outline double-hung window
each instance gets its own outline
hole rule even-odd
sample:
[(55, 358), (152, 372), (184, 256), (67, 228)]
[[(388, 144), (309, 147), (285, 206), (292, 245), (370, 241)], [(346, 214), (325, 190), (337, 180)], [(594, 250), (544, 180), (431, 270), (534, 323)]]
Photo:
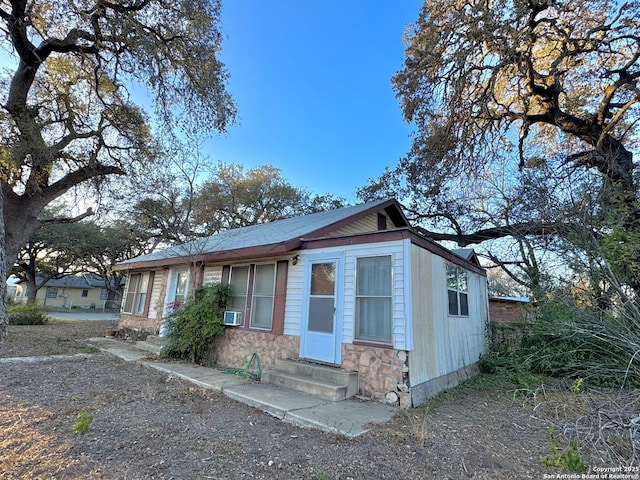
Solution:
[(47, 287), (46, 296), (46, 298), (57, 298), (58, 294), (58, 288), (56, 287)]
[(388, 344), (392, 343), (392, 265), (391, 256), (376, 256), (374, 257), (361, 257), (356, 260), (356, 294), (355, 317), (355, 336), (357, 340)]
[(248, 292), (249, 266), (234, 266), (231, 268), (230, 279), (230, 284), (232, 288), (232, 299), (230, 307), (229, 305), (230, 310), (242, 312), (243, 316), (245, 314)]
[(250, 325), (255, 328), (270, 329), (272, 324), (274, 300), (275, 274), (275, 264), (266, 264), (264, 265), (256, 265), (254, 272), (252, 297), (251, 320)]
[(143, 314), (145, 310), (148, 291), (150, 283), (150, 272), (144, 272), (130, 275), (125, 296), (125, 300), (123, 310), (124, 313), (129, 313), (137, 315)]
[(454, 316), (469, 316), (468, 295), (468, 291), (467, 272), (459, 267), (452, 265), (447, 265), (446, 269), (447, 279), (448, 301), (448, 307), (449, 315)]
[(232, 300), (229, 309), (242, 312), (249, 317), (249, 327), (263, 329), (271, 329), (273, 320), (275, 277), (275, 264), (258, 264), (249, 266), (232, 266), (230, 274), (230, 284), (232, 288)]

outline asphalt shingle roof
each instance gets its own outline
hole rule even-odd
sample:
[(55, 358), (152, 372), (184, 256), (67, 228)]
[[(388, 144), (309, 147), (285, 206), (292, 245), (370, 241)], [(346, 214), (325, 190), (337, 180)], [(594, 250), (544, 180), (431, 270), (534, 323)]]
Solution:
[(227, 251), (245, 248), (282, 243), (307, 237), (315, 232), (380, 205), (386, 204), (390, 200), (381, 200), (358, 205), (332, 210), (266, 223), (229, 230), (201, 239), (146, 255), (137, 257), (121, 262), (120, 265), (126, 265), (132, 263), (147, 262), (192, 255)]

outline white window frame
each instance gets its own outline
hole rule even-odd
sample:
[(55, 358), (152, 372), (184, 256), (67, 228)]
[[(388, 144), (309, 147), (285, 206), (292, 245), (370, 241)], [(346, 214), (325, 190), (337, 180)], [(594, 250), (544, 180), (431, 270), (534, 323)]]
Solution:
[[(127, 280), (127, 285), (122, 308), (122, 312), (134, 315), (142, 315), (145, 313), (146, 305), (146, 301), (149, 294), (149, 288), (151, 284), (151, 272), (139, 272), (141, 273), (130, 274)], [(133, 277), (138, 277), (133, 292), (131, 289)], [(130, 308), (128, 311), (126, 305), (130, 303)], [(141, 289), (141, 286), (146, 284), (146, 288)], [(128, 301), (131, 297), (131, 302)]]
[[(354, 339), (357, 341), (387, 345), (392, 345), (393, 341), (393, 279), (394, 275), (393, 262), (393, 255), (371, 255), (356, 257), (355, 264), (355, 283), (354, 288), (355, 292)], [(390, 268), (389, 284), (390, 290), (387, 295), (372, 295), (359, 292), (358, 289), (359, 261), (372, 258), (384, 258), (388, 259)], [(367, 299), (388, 299), (389, 305), (389, 318), (384, 319), (388, 324), (389, 335), (386, 337), (377, 337), (363, 334), (361, 331), (361, 309), (360, 304)]]
[[(469, 317), (468, 272), (460, 267), (452, 264), (446, 264), (446, 271), (447, 299), (447, 308), (449, 316), (462, 317)], [(455, 294), (455, 310), (453, 309), (452, 298)]]
[[(276, 263), (265, 263), (263, 264), (255, 264), (249, 274), (252, 286), (251, 304), (250, 327), (252, 328), (271, 331), (273, 324), (273, 313), (275, 297), (276, 277)], [(256, 270), (260, 267), (268, 267), (270, 266), (272, 270), (272, 286), (270, 294), (260, 294), (256, 293), (256, 278), (257, 280)], [(265, 299), (271, 299), (271, 306), (269, 314), (269, 325), (258, 325), (255, 323), (256, 317), (256, 298)]]

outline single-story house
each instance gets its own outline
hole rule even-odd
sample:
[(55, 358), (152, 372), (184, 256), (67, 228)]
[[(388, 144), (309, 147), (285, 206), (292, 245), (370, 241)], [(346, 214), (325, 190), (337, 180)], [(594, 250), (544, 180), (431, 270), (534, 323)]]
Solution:
[[(61, 277), (48, 280), (45, 285), (38, 289), (36, 296), (36, 302), (46, 307), (70, 308), (85, 308), (94, 309), (113, 308), (113, 305), (120, 306), (115, 300), (113, 292), (106, 288), (105, 281), (100, 276), (93, 274), (84, 274), (82, 275), (65, 275)], [(14, 303), (25, 303), (27, 299), (27, 284), (23, 280), (16, 284)], [(41, 284), (43, 279), (37, 277), (36, 283)]]
[(283, 359), (305, 360), (357, 373), (359, 395), (408, 407), (423, 403), (427, 398), (473, 373), (486, 347), (486, 325), (488, 321), (488, 301), (486, 273), (476, 262), (468, 260), (421, 236), (412, 229), (398, 202), (389, 199), (226, 231), (201, 240), (122, 262), (115, 269), (128, 270), (128, 279), (118, 328), (154, 334), (163, 333), (163, 318), (168, 309), (185, 299), (188, 291), (201, 284), (217, 283), (230, 284), (234, 294), (229, 310), (238, 325), (227, 329), (217, 351), (218, 364), (225, 366), (242, 366), (257, 352), (264, 371)]
[(499, 296), (489, 296), (489, 315), (492, 322), (500, 324), (512, 324), (523, 323), (527, 321), (527, 307), (529, 304), (529, 297)]

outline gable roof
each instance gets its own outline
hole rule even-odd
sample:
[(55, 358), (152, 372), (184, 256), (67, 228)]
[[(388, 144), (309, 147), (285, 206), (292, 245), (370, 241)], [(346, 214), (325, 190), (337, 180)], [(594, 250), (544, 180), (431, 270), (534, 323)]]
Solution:
[[(77, 288), (81, 289), (94, 288), (105, 288), (105, 282), (103, 278), (95, 274), (84, 274), (82, 275), (65, 275), (61, 277), (47, 280), (45, 286), (49, 287), (70, 288)], [(36, 279), (36, 285), (42, 285), (43, 279), (39, 275)], [(25, 283), (23, 279), (17, 283)]]
[(477, 266), (481, 266), (478, 256), (474, 249), (463, 248), (461, 249), (452, 249), (451, 251), (455, 254), (463, 258), (468, 261)]
[(348, 207), (332, 210), (224, 231), (217, 234), (153, 253), (124, 261), (115, 266), (115, 271), (183, 263), (185, 258), (202, 260), (228, 259), (265, 256), (283, 253), (299, 248), (303, 238), (319, 237), (373, 213), (383, 210), (392, 220), (397, 228), (408, 227), (409, 223), (397, 201), (393, 199), (386, 199)]

